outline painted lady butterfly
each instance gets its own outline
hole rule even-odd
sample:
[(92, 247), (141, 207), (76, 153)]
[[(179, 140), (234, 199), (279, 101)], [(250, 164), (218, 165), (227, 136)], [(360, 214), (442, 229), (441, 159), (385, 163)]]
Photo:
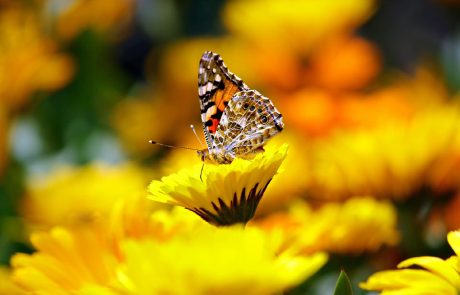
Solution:
[(208, 149), (197, 151), (202, 160), (222, 164), (231, 163), (236, 157), (249, 158), (259, 152), (263, 151), (263, 146), (267, 140), (281, 131), (284, 127), (282, 116), (269, 99), (261, 95), (258, 91), (250, 89), (241, 79), (227, 69), (221, 57), (215, 53), (207, 51), (201, 57), (198, 76), (198, 89), (204, 133)]

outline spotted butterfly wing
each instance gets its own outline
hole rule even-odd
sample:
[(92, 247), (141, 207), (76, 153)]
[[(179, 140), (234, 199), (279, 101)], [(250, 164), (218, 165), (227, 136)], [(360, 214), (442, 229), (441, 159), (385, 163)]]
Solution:
[(282, 116), (269, 99), (263, 96), (257, 90), (252, 90), (239, 78), (228, 70), (223, 61), (219, 55), (208, 51), (204, 53), (200, 61), (198, 78), (201, 113), (206, 141), (208, 149), (198, 152), (202, 159), (222, 164), (231, 163), (235, 157), (248, 157), (262, 150), (265, 143), (268, 139), (281, 131), (284, 127)]
[(270, 100), (254, 90), (249, 90), (237, 93), (233, 96), (223, 114), (219, 125), (215, 135), (215, 149), (222, 151), (226, 155), (222, 161), (230, 160), (236, 157), (245, 157), (261, 151), (263, 146), (267, 140), (284, 129), (284, 124), (282, 120), (282, 116)]
[(221, 57), (217, 54), (207, 50), (202, 56), (199, 64), (198, 81), (198, 89), (201, 112), (201, 117), (203, 124), (206, 141), (209, 150), (213, 149), (214, 137), (224, 111), (228, 103), (235, 94), (240, 91), (249, 90), (249, 87), (239, 78), (227, 69)]

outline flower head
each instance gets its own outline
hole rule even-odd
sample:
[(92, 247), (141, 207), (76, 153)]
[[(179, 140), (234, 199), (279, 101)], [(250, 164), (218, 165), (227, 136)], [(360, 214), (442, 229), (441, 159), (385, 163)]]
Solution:
[[(382, 126), (378, 126), (372, 130), (362, 130), (338, 133), (327, 139), (316, 141), (310, 153), (311, 163), (311, 194), (319, 198), (344, 199), (354, 195), (364, 195), (368, 194), (378, 197), (408, 198), (423, 185), (430, 186), (432, 181), (440, 181), (439, 176), (432, 176), (430, 171), (437, 171), (436, 167), (446, 161), (446, 155), (451, 163), (455, 163), (459, 150), (458, 129), (460, 117), (458, 107), (454, 105), (432, 107), (428, 110), (420, 111), (408, 122), (392, 122)], [(443, 179), (443, 182), (449, 183), (449, 179)], [(447, 169), (453, 171), (456, 169)]]
[(114, 204), (121, 199), (128, 198), (132, 199), (145, 194), (145, 187), (148, 182), (145, 171), (137, 166), (130, 164), (111, 166), (100, 164), (94, 164), (77, 168), (62, 168), (54, 171), (45, 177), (35, 178), (31, 180), (28, 186), (27, 195), (23, 202), (23, 213), (28, 221), (35, 225), (50, 227), (54, 225), (61, 225), (72, 226), (89, 223), (101, 218), (108, 217)]
[(157, 201), (182, 206), (194, 212), (210, 223), (221, 225), (227, 225), (240, 222), (245, 223), (253, 217), (257, 207), (268, 185), (287, 155), (287, 144), (276, 150), (271, 150), (257, 156), (251, 160), (237, 158), (229, 165), (205, 165), (201, 181), (200, 176), (201, 164), (191, 169), (184, 169), (175, 174), (164, 177), (159, 181), (152, 181), (149, 186), (150, 198)]
[(263, 219), (255, 221), (249, 225), (255, 225), (270, 231), (279, 230), (286, 235), (286, 248), (290, 248), (303, 253), (311, 253), (322, 251), (345, 254), (349, 253), (356, 254), (375, 251), (384, 245), (395, 245), (399, 239), (399, 235), (396, 229), (396, 209), (388, 202), (378, 201), (368, 197), (350, 199), (343, 203), (328, 203), (317, 209), (300, 202), (294, 203), (290, 208), (289, 212), (273, 214)]
[(10, 270), (6, 268), (2, 267), (0, 267), (0, 294), (17, 295), (23, 295), (28, 294), (12, 282), (11, 277)]
[[(400, 263), (397, 267), (405, 269), (384, 271), (373, 274), (366, 282), (360, 284), (360, 287), (367, 290), (373, 290), (380, 291), (384, 294), (435, 294), (456, 295), (460, 290), (460, 263), (459, 259), (460, 251), (460, 231), (453, 231), (448, 234), (447, 238), (456, 255), (444, 260), (440, 258), (427, 256), (410, 258)], [(408, 269), (406, 268), (417, 265), (418, 269)]]
[(13, 280), (27, 291), (44, 292), (41, 294), (70, 294), (67, 292), (78, 292), (84, 287), (107, 285), (114, 278), (117, 264), (117, 259), (113, 254), (105, 232), (95, 228), (70, 230), (57, 227), (48, 232), (41, 232), (33, 234), (31, 238), (33, 244), (38, 251), (33, 254), (16, 254), (10, 262), (14, 268)]
[(162, 243), (150, 240), (141, 242), (128, 242), (124, 244), (124, 250), (126, 257), (126, 263), (122, 270), (128, 279), (123, 283), (129, 294), (261, 294), (276, 294), (289, 287), (295, 286), (316, 271), (326, 262), (327, 256), (323, 253), (318, 253), (307, 257), (291, 255), (287, 253), (276, 254), (279, 250), (279, 239), (255, 228), (244, 228), (238, 225), (222, 228), (212, 227), (203, 223), (200, 227)]
[(56, 227), (47, 232), (35, 233), (32, 237), (32, 243), (37, 250), (32, 254), (17, 254), (12, 258), (13, 274), (13, 281), (26, 290), (42, 294), (124, 294), (274, 294), (295, 286), (317, 271), (327, 261), (327, 255), (321, 252), (306, 256), (282, 250), (280, 246), (284, 244), (283, 236), (266, 232), (256, 228), (244, 228), (238, 225), (230, 227), (213, 227), (200, 220), (197, 216), (178, 207), (182, 210), (171, 211), (157, 211), (149, 218), (144, 216), (144, 222), (150, 225), (136, 228), (139, 232), (134, 233), (132, 226), (137, 226), (136, 217), (125, 211), (120, 217), (125, 220), (123, 234), (113, 231), (115, 227), (108, 227), (103, 224), (85, 229)]

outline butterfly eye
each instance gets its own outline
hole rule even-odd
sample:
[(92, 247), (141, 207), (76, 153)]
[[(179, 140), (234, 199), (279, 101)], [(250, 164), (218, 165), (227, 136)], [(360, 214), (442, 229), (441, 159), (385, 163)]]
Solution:
[(264, 123), (266, 123), (268, 120), (266, 116), (261, 116), (261, 121)]
[(255, 109), (255, 106), (250, 106), (249, 110), (252, 111), (256, 110)]
[(246, 102), (243, 106), (243, 109), (246, 110), (249, 108), (249, 104), (247, 103)]
[(262, 112), (263, 112), (261, 108), (258, 108), (257, 112), (259, 113), (257, 114), (262, 114)]

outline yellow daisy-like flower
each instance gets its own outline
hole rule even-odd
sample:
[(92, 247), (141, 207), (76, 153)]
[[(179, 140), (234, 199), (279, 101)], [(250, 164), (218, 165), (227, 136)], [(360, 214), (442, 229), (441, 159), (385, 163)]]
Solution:
[(91, 223), (100, 218), (106, 218), (110, 215), (111, 209), (118, 200), (126, 198), (134, 198), (145, 195), (145, 187), (148, 183), (148, 177), (145, 170), (131, 164), (112, 166), (101, 164), (94, 164), (76, 168), (62, 168), (54, 171), (45, 177), (31, 179), (28, 184), (26, 196), (22, 204), (23, 214), (32, 225), (47, 227), (58, 225), (72, 226)]
[(436, 106), (419, 112), (408, 122), (389, 122), (385, 125), (379, 126), (371, 130), (350, 131), (337, 134), (329, 138), (315, 142), (309, 154), (310, 160), (310, 173), (309, 192), (317, 198), (344, 199), (354, 195), (372, 195), (378, 197), (406, 198), (423, 185), (430, 185), (431, 178), (430, 171), (435, 170), (440, 161), (445, 161), (445, 155), (451, 155), (452, 162), (460, 152), (459, 128), (460, 116), (460, 109), (455, 105)]
[[(398, 265), (398, 268), (405, 268), (405, 269), (384, 271), (373, 274), (366, 282), (360, 284), (360, 287), (367, 290), (381, 291), (381, 294), (422, 294), (457, 295), (460, 291), (460, 262), (459, 258), (460, 252), (460, 231), (453, 231), (448, 234), (447, 238), (449, 243), (456, 255), (444, 260), (437, 257), (416, 257), (405, 260)], [(406, 269), (411, 266), (416, 266), (420, 269)]]
[(94, 228), (86, 229), (70, 230), (57, 227), (48, 232), (34, 233), (30, 239), (37, 250), (34, 254), (16, 254), (12, 259), (11, 263), (14, 269), (13, 280), (26, 290), (40, 294), (67, 294), (76, 292), (71, 294), (83, 294), (82, 288), (95, 288), (99, 286), (107, 286), (116, 276), (116, 269), (118, 261), (113, 252), (105, 231)]
[(204, 222), (194, 214), (181, 208), (172, 212), (164, 211), (157, 211), (150, 217), (144, 217), (144, 222), (149, 225), (138, 228), (137, 216), (131, 213), (131, 207), (125, 210), (115, 210), (119, 220), (125, 220), (122, 224), (124, 235), (114, 231), (115, 227), (102, 224), (84, 229), (55, 227), (51, 231), (35, 233), (32, 237), (32, 243), (37, 251), (32, 254), (16, 254), (11, 261), (13, 268), (12, 280), (26, 291), (35, 294), (92, 294), (96, 295), (115, 294), (122, 295), (137, 294), (274, 294), (295, 286), (306, 279), (320, 268), (327, 260), (327, 254), (317, 253), (307, 256), (285, 251), (281, 247), (284, 243), (282, 235), (268, 233), (256, 228), (245, 228), (241, 226), (225, 227), (213, 227)]
[(10, 270), (6, 268), (0, 267), (0, 294), (3, 295), (23, 295), (27, 294), (27, 293), (12, 282), (11, 277)]
[(358, 254), (375, 251), (385, 245), (395, 245), (399, 240), (399, 235), (397, 231), (397, 214), (395, 208), (388, 202), (380, 201), (367, 197), (365, 198), (354, 198), (342, 203), (328, 203), (317, 209), (302, 202), (294, 203), (286, 213), (275, 213), (263, 219), (255, 221), (249, 225), (257, 226), (270, 231), (275, 230), (280, 230), (286, 234), (287, 248), (295, 249), (301, 253), (313, 253), (319, 251), (344, 254)]
[(200, 176), (201, 164), (191, 169), (184, 169), (175, 174), (164, 177), (159, 181), (152, 181), (149, 186), (150, 198), (156, 201), (182, 206), (194, 212), (210, 223), (218, 225), (228, 225), (241, 222), (245, 223), (253, 217), (257, 207), (269, 183), (277, 171), (287, 154), (287, 144), (278, 149), (272, 149), (258, 155), (253, 160), (248, 160), (237, 158), (229, 165), (205, 165), (201, 181)]
[(127, 279), (124, 284), (128, 294), (138, 294), (142, 295), (155, 294), (278, 294), (287, 288), (295, 286), (317, 271), (327, 261), (327, 256), (323, 253), (318, 253), (307, 257), (291, 255), (285, 252), (278, 255), (280, 242), (279, 237), (268, 235), (262, 231), (255, 228), (244, 228), (238, 225), (224, 228), (216, 228), (203, 223), (201, 227), (182, 235), (177, 236), (163, 243), (159, 243), (151, 240), (142, 242), (128, 242), (124, 244), (124, 252), (126, 256), (126, 264), (122, 269)]

